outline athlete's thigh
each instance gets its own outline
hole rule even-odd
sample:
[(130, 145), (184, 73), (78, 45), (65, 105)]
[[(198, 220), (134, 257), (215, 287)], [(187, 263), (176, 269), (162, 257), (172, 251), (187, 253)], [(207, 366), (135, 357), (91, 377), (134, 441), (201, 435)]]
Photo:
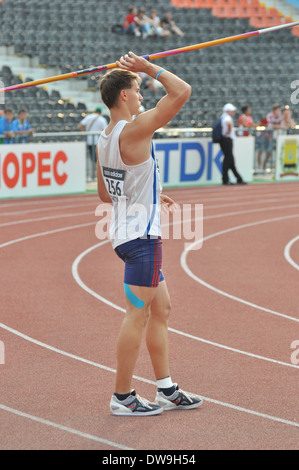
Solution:
[(157, 317), (163, 317), (163, 318), (169, 314), (171, 307), (171, 303), (166, 281), (164, 280), (160, 282), (155, 295), (151, 303), (151, 315)]
[(151, 312), (151, 304), (153, 300), (158, 289), (158, 287), (153, 288), (149, 287), (131, 285), (125, 284), (126, 304), (126, 318), (132, 320), (137, 324), (137, 323), (143, 326), (145, 325), (148, 319)]
[(132, 285), (126, 284), (125, 289), (127, 305), (131, 304), (135, 307), (140, 309), (144, 307), (149, 307), (152, 303), (152, 302), (156, 295), (159, 287), (151, 287)]

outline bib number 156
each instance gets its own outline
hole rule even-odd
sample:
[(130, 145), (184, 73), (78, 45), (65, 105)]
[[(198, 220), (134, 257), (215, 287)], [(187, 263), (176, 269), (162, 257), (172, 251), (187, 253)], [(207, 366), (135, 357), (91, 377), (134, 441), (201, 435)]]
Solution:
[(116, 181), (112, 179), (106, 178), (106, 181), (108, 186), (108, 190), (111, 195), (114, 195), (121, 196), (122, 194), (121, 182), (120, 181)]
[(111, 169), (112, 168), (103, 167), (103, 174), (107, 189), (110, 195), (111, 196), (118, 197), (123, 195), (124, 193), (124, 181), (125, 171), (123, 170)]

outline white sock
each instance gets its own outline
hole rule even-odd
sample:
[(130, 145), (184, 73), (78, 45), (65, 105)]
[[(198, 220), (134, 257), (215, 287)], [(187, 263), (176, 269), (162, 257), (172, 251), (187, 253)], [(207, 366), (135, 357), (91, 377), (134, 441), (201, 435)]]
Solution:
[(169, 388), (173, 386), (174, 385), (170, 376), (163, 378), (156, 381), (157, 382), (157, 386), (159, 389), (164, 388)]

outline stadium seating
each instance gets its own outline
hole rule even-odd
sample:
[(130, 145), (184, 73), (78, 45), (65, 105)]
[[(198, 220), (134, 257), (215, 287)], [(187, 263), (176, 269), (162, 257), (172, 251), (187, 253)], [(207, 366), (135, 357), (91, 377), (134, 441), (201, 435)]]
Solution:
[[(112, 32), (112, 25), (122, 24), (128, 5), (114, 0), (42, 0), (2, 0), (0, 18), (1, 24), (0, 45), (13, 46), (15, 55), (38, 57), (40, 66), (49, 67), (56, 66), (63, 73), (113, 62), (129, 49), (140, 55), (162, 51), (233, 35), (292, 20), (281, 16), (276, 10), (266, 10), (257, 0), (247, 1), (225, 0), (214, 1), (206, 0), (156, 0), (154, 4), (160, 17), (168, 10), (172, 11), (175, 21), (186, 34), (183, 38), (173, 35), (169, 39), (154, 37), (143, 39), (134, 36)], [(230, 101), (240, 108), (245, 102), (251, 105), (255, 120), (261, 119), (271, 108), (273, 103), (290, 104), (291, 82), (296, 79), (295, 55), (299, 45), (299, 38), (288, 29), (274, 33), (165, 58), (156, 61), (190, 82), (192, 86), (192, 97), (170, 125), (199, 126), (211, 126), (225, 102)], [(83, 95), (81, 105), (74, 106), (57, 92), (50, 93), (42, 87), (32, 87), (19, 92), (6, 93), (6, 103), (16, 111), (22, 106), (27, 108), (33, 125), (38, 130), (76, 130), (78, 122), (87, 111)], [(7, 85), (29, 80), (17, 76), (4, 64), (0, 73), (1, 80)], [(76, 78), (84, 83), (87, 89), (98, 89), (99, 73)], [(153, 106), (162, 94), (159, 90), (155, 96), (151, 90), (145, 89), (143, 93), (145, 108)], [(146, 0), (142, 2), (148, 13), (153, 5), (152, 0)], [(293, 117), (299, 122), (299, 112), (294, 106)]]

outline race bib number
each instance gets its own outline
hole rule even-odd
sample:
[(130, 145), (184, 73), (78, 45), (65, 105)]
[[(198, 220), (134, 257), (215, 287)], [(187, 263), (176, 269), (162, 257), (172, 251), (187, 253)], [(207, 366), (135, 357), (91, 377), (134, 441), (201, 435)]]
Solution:
[(124, 184), (125, 170), (112, 169), (107, 167), (103, 167), (103, 174), (106, 186), (109, 193), (112, 199), (114, 199), (124, 195)]

